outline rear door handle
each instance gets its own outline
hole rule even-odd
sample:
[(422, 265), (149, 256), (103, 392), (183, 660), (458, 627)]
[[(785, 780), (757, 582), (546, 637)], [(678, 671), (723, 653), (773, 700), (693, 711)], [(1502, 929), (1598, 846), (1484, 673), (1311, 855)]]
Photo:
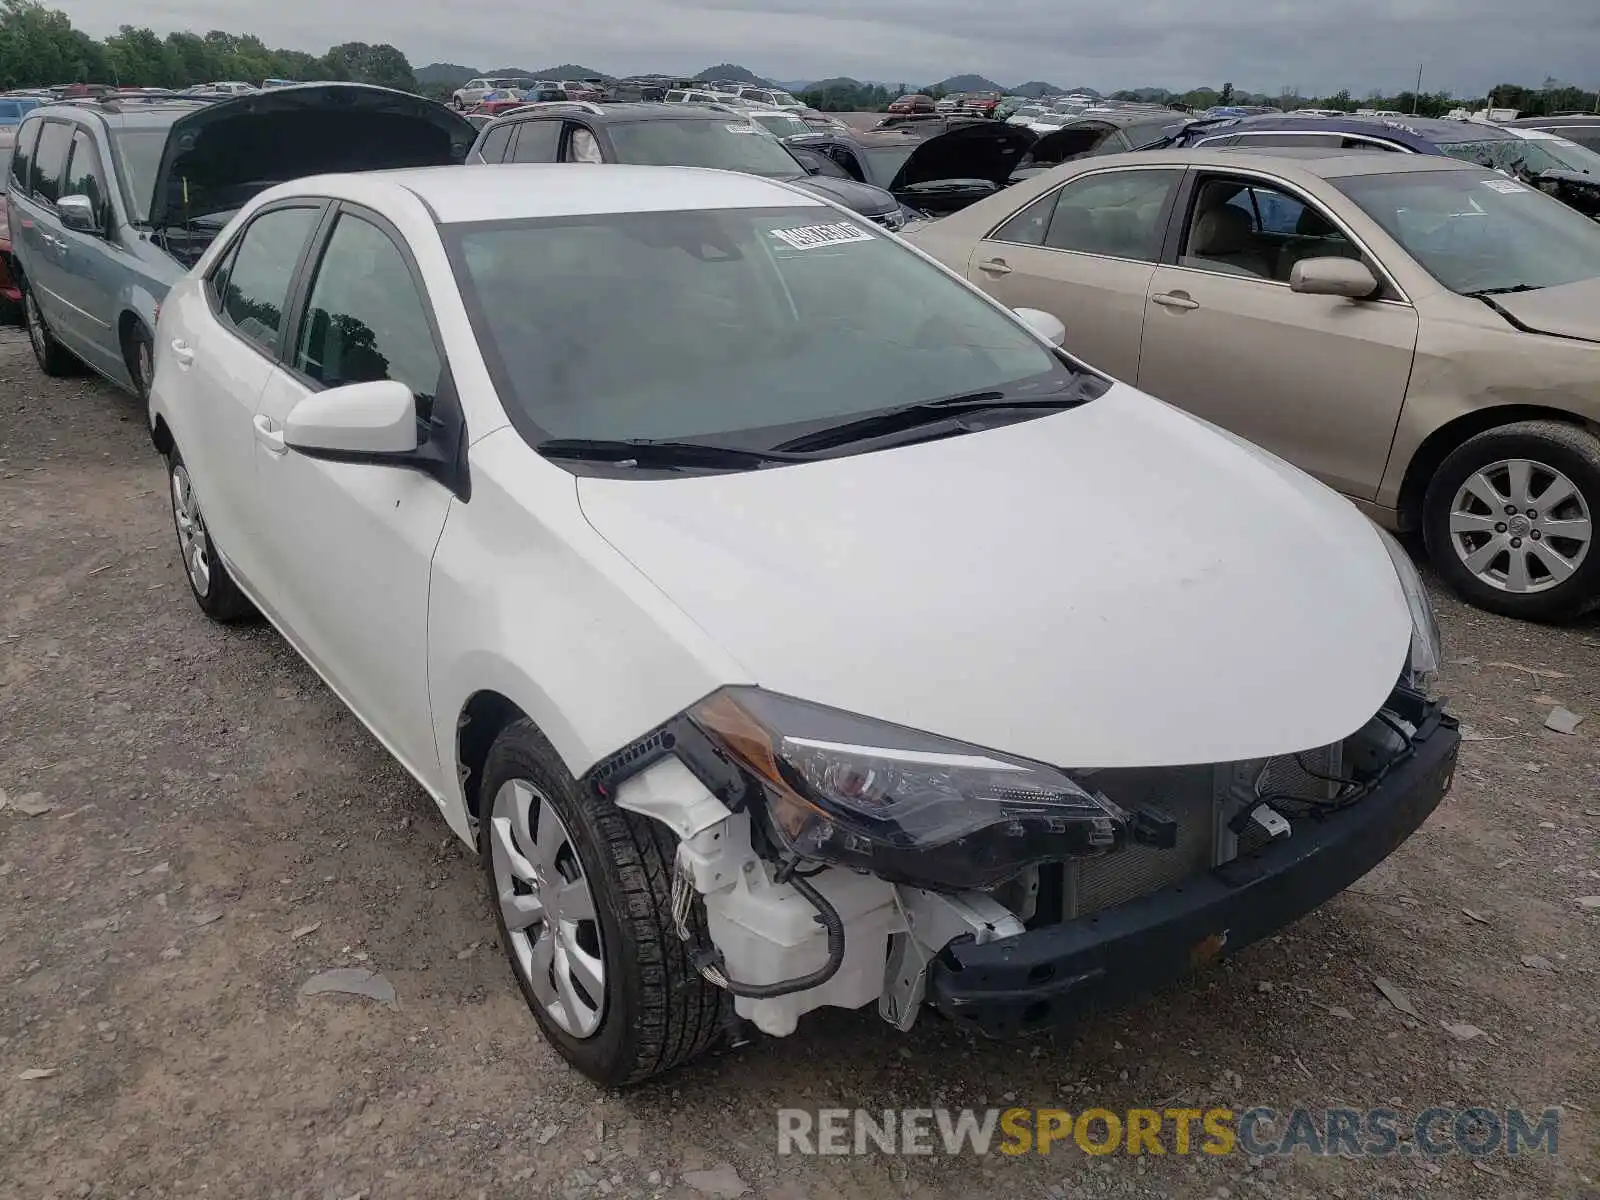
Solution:
[(1013, 269), (1002, 259), (994, 258), (978, 264), (979, 270), (991, 275), (1002, 275), (1011, 273)]
[(252, 419), (256, 439), (268, 452), (278, 455), (286, 454), (287, 450), (283, 432), (270, 417), (258, 414)]
[(1153, 303), (1175, 310), (1192, 310), (1201, 306), (1186, 294), (1181, 293), (1171, 293), (1155, 294), (1150, 297)]
[(170, 344), (173, 357), (180, 370), (188, 370), (195, 360), (195, 352), (183, 339), (174, 339)]

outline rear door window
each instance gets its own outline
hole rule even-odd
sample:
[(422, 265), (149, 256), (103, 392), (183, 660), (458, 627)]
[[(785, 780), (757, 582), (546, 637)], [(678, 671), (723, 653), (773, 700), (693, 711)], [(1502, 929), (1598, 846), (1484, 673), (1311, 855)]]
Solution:
[(29, 188), (29, 177), (33, 153), (39, 134), (42, 121), (36, 119), (24, 122), (19, 132), (13, 149), (9, 177), (9, 189), (25, 195)]
[(1073, 180), (1059, 190), (1042, 240), (1045, 247), (1155, 263), (1159, 255), (1169, 200), (1183, 172), (1175, 170), (1110, 171)]
[(520, 163), (551, 163), (556, 161), (562, 126), (561, 121), (551, 120), (522, 121), (517, 128), (517, 139), (513, 150), (512, 161)]
[(33, 158), (31, 188), (34, 197), (53, 205), (60, 195), (60, 183), (71, 141), (72, 128), (63, 122), (51, 121), (45, 123)]
[(221, 318), (242, 336), (273, 357), (277, 355), (289, 285), (307, 241), (321, 213), (320, 207), (296, 207), (271, 210), (255, 218), (243, 233), (232, 255), (232, 262), (221, 288)]

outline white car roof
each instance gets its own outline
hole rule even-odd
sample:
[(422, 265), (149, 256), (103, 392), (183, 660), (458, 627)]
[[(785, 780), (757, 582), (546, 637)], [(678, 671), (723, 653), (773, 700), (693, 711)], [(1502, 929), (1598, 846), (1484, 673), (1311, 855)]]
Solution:
[(826, 209), (825, 203), (807, 192), (752, 175), (700, 168), (556, 164), (476, 164), (306, 178), (272, 190), (273, 198), (298, 194), (328, 195), (372, 206), (380, 212), (407, 192), (423, 200), (441, 224), (606, 213), (805, 206)]

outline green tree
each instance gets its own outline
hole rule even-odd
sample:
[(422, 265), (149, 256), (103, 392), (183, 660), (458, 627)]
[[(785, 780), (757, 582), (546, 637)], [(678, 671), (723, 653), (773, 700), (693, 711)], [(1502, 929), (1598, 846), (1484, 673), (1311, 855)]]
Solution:
[(1234, 86), (1232, 82), (1228, 81), (1223, 86), (1219, 95), (1218, 103), (1222, 105), (1231, 105), (1234, 101)]
[(366, 83), (409, 91), (415, 89), (416, 81), (411, 67), (404, 54), (392, 45), (353, 42), (332, 47), (324, 57), (323, 62), (331, 79)]

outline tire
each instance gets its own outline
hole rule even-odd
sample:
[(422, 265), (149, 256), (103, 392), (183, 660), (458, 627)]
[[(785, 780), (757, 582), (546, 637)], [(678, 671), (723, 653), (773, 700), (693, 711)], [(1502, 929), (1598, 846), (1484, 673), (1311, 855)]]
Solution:
[[(1467, 602), (1498, 614), (1536, 621), (1560, 621), (1582, 614), (1600, 599), (1600, 438), (1580, 427), (1556, 421), (1526, 421), (1491, 429), (1470, 438), (1444, 460), (1429, 483), (1423, 502), (1423, 532), (1431, 560), (1447, 584)], [(1556, 488), (1571, 495), (1548, 505)]]
[[(711, 1048), (727, 1025), (729, 997), (697, 974), (671, 918), (670, 881), (677, 840), (660, 823), (623, 811), (579, 785), (532, 722), (523, 717), (506, 726), (492, 745), (483, 771), (479, 850), (502, 943), (525, 1000), (552, 1046), (576, 1069), (604, 1087), (633, 1085), (689, 1062)], [(555, 895), (579, 897), (573, 904), (557, 901), (545, 910), (551, 928), (523, 916), (516, 931), (508, 923), (504, 895), (531, 905), (530, 896), (544, 902)], [(583, 983), (575, 966), (585, 958), (604, 967), (600, 988)], [(522, 868), (511, 869), (506, 844), (525, 858)], [(535, 859), (543, 881), (522, 882)], [(557, 967), (564, 961), (565, 994), (554, 983)], [(541, 988), (532, 981), (540, 968), (545, 970)], [(529, 816), (517, 824), (517, 806)], [(587, 887), (587, 905), (577, 890)]]
[(73, 374), (78, 364), (73, 355), (57, 341), (46, 322), (28, 283), (23, 279), (19, 285), (21, 289), (25, 324), (37, 363), (44, 374), (51, 377), (61, 377)]
[(167, 456), (170, 496), (181, 559), (195, 601), (209, 618), (221, 624), (231, 624), (255, 618), (257, 611), (252, 603), (239, 589), (219, 556), (207, 529), (182, 457), (175, 446)]
[(141, 320), (134, 325), (127, 347), (127, 365), (136, 396), (142, 402), (148, 404), (153, 373), (153, 336)]

